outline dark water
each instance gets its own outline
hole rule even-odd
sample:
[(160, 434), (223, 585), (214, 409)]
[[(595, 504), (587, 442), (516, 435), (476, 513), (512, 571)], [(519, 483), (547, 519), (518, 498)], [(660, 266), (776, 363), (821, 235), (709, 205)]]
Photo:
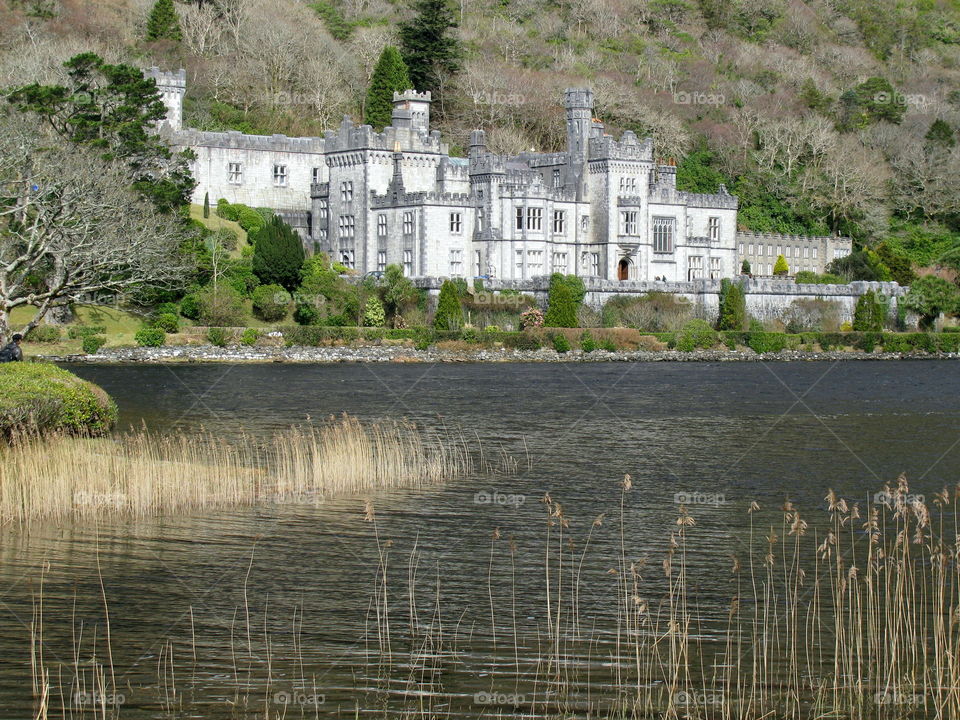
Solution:
[[(928, 495), (960, 479), (960, 367), (952, 361), (898, 362), (690, 364), (236, 365), (181, 367), (76, 367), (75, 372), (102, 385), (119, 402), (124, 426), (264, 432), (346, 411), (363, 419), (409, 418), (426, 427), (459, 427), (489, 454), (504, 450), (519, 460), (519, 471), (508, 477), (480, 474), (425, 491), (391, 492), (375, 497), (376, 523), (364, 522), (362, 499), (348, 498), (318, 506), (290, 503), (194, 516), (31, 527), (29, 531), (4, 530), (0, 550), (0, 717), (35, 717), (30, 681), (30, 629), (43, 581), (44, 665), (87, 678), (106, 657), (103, 591), (109, 608), (114, 681), (123, 702), (107, 709), (121, 717), (382, 717), (417, 698), (411, 686), (437, 690), (430, 712), (470, 717), (502, 711), (516, 691), (515, 676), (534, 673), (543, 649), (547, 608), (543, 562), (547, 535), (575, 561), (584, 550), (579, 617), (596, 641), (597, 686), (611, 652), (607, 628), (615, 621), (617, 586), (612, 574), (620, 551), (620, 479), (628, 472), (634, 484), (624, 503), (624, 543), (629, 557), (657, 556), (675, 527), (679, 499), (686, 499), (697, 524), (688, 535), (689, 578), (704, 619), (722, 617), (730, 554), (749, 552), (746, 509), (753, 500), (771, 511), (788, 499), (812, 514), (822, 509), (827, 488), (861, 501), (904, 472), (914, 493)], [(393, 668), (378, 667), (384, 634), (376, 612), (388, 610)], [(566, 528), (548, 527), (543, 494), (562, 504)], [(450, 644), (456, 660), (439, 672), (431, 648)], [(387, 588), (380, 586), (381, 561), (387, 563)]]

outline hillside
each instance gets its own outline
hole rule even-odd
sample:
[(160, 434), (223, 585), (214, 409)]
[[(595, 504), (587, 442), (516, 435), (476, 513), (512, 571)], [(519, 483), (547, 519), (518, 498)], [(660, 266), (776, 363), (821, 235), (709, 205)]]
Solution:
[[(960, 241), (960, 2), (953, 0), (460, 0), (456, 9), (463, 52), (461, 72), (445, 79), (438, 123), (454, 150), (462, 152), (470, 128), (485, 127), (495, 150), (560, 149), (564, 130), (559, 99), (563, 87), (588, 84), (596, 91), (599, 115), (615, 133), (627, 128), (654, 138), (658, 155), (680, 160), (679, 182), (689, 190), (713, 191), (723, 181), (742, 198), (741, 224), (748, 229), (788, 232), (844, 232), (879, 251), (890, 269), (907, 257), (915, 267), (933, 264)], [(204, 129), (235, 129), (259, 133), (316, 134), (337, 124), (344, 113), (360, 118), (372, 68), (384, 44), (397, 44), (397, 23), (411, 16), (410, 4), (397, 0), (205, 0), (176, 4), (184, 40), (146, 43), (144, 29), (153, 0), (0, 0), (0, 68), (9, 85), (56, 78), (58, 64), (78, 51), (94, 50), (110, 60), (189, 70), (185, 123)]]

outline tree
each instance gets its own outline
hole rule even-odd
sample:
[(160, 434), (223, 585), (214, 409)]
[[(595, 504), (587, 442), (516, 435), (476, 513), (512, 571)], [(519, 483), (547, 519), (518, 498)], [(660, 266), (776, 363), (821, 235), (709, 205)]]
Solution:
[(917, 313), (920, 317), (921, 327), (929, 328), (941, 313), (952, 314), (960, 310), (960, 290), (953, 284), (941, 278), (934, 276), (924, 276), (912, 284), (909, 291), (902, 299), (904, 307)]
[(435, 329), (451, 331), (459, 330), (463, 323), (463, 314), (456, 285), (449, 280), (445, 280), (441, 287), (438, 304), (433, 323)]
[(868, 291), (859, 297), (855, 305), (853, 327), (854, 331), (877, 332), (882, 331), (887, 312), (886, 302), (883, 296), (872, 290)]
[(210, 211), (209, 192), (207, 192), (204, 197), (203, 212), (203, 218), (207, 220), (210, 216)]
[(118, 294), (151, 288), (180, 288), (193, 268), (179, 251), (187, 230), (177, 218), (159, 212), (129, 187), (125, 168), (84, 147), (58, 147), (56, 139), (35, 126), (29, 127), (19, 118), (0, 120), (0, 335), (4, 340), (10, 333), (10, 312), (26, 305), (35, 308), (32, 318), (18, 331), (24, 334), (38, 325), (50, 311), (73, 303), (103, 301)]
[(551, 277), (548, 293), (548, 307), (544, 322), (547, 327), (578, 327), (578, 313), (585, 294), (585, 289), (581, 279), (572, 275), (565, 276), (555, 272)]
[(253, 309), (263, 321), (274, 322), (282, 320), (286, 317), (292, 299), (290, 293), (281, 286), (273, 284), (274, 285), (262, 285), (255, 289), (252, 296)]
[(876, 253), (881, 262), (888, 268), (891, 279), (895, 281), (902, 286), (909, 286), (916, 278), (916, 274), (913, 272), (911, 260), (903, 254), (896, 252), (888, 243), (882, 242), (876, 248)]
[(848, 281), (887, 281), (891, 280), (890, 270), (882, 261), (877, 253), (869, 249), (855, 250), (849, 255), (831, 261), (827, 267), (828, 272), (842, 277)]
[(391, 123), (394, 91), (401, 92), (412, 87), (407, 68), (399, 51), (394, 46), (388, 46), (383, 49), (372, 75), (366, 98), (365, 111), (365, 122), (379, 132)]
[(773, 274), (777, 276), (786, 276), (789, 272), (789, 268), (788, 264), (783, 255), (779, 255), (774, 265)]
[(145, 78), (139, 68), (124, 64), (110, 65), (95, 53), (83, 53), (63, 63), (69, 77), (66, 85), (29, 85), (18, 88), (8, 94), (8, 99), (20, 112), (35, 115), (64, 140), (96, 149), (106, 161), (122, 161), (129, 168), (129, 180), (137, 190), (163, 211), (176, 210), (188, 203), (195, 184), (189, 169), (190, 151), (173, 155), (155, 128), (167, 115), (154, 79)]
[(741, 274), (750, 275), (752, 270), (749, 260), (744, 259), (741, 265)]
[(417, 290), (409, 279), (403, 275), (403, 270), (399, 265), (391, 264), (386, 267), (383, 278), (383, 282), (380, 287), (381, 299), (386, 313), (393, 327), (399, 327), (402, 322), (402, 313), (417, 300)]
[(385, 310), (382, 303), (378, 297), (374, 296), (369, 296), (364, 309), (363, 324), (366, 327), (383, 327), (385, 323)]
[(740, 286), (725, 278), (721, 284), (717, 330), (732, 330), (741, 331), (747, 329), (747, 317), (745, 296)]
[(271, 221), (253, 235), (254, 250), (252, 270), (263, 284), (277, 284), (290, 291), (296, 288), (300, 280), (301, 269), (304, 263), (305, 255), (303, 244), (298, 234), (278, 216), (274, 216)]
[(459, 71), (462, 49), (458, 40), (449, 34), (458, 25), (448, 0), (418, 0), (414, 7), (417, 14), (408, 22), (400, 25), (399, 32), (402, 56), (407, 66), (410, 80), (417, 91), (431, 91), (433, 100), (439, 99), (444, 81)]
[(166, 40), (178, 41), (182, 39), (182, 34), (179, 19), (172, 0), (157, 0), (148, 16), (146, 32), (147, 41)]

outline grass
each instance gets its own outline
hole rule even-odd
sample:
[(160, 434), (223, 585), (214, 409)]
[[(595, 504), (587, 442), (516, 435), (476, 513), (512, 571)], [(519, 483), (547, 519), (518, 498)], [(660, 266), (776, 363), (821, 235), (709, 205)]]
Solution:
[(60, 520), (76, 515), (119, 513), (136, 517), (209, 508), (249, 505), (278, 497), (314, 499), (336, 494), (437, 483), (465, 473), (472, 465), (463, 440), (452, 437), (426, 437), (410, 423), (374, 424), (366, 428), (353, 418), (345, 416), (322, 425), (291, 429), (277, 434), (266, 445), (249, 435), (230, 443), (202, 433), (157, 436), (143, 431), (109, 438), (83, 439), (62, 436), (18, 443), (0, 450), (0, 523), (26, 523), (39, 520)]
[(219, 217), (216, 213), (215, 208), (215, 204), (211, 206), (210, 215), (207, 219), (203, 217), (203, 204), (191, 204), (190, 209), (190, 218), (199, 222), (209, 229), (215, 231), (222, 229), (230, 230), (238, 237), (238, 244), (236, 249), (230, 253), (232, 257), (240, 257), (242, 249), (248, 245), (248, 241), (247, 232), (236, 222)]
[[(107, 346), (135, 345), (134, 334), (143, 325), (144, 317), (128, 311), (106, 306), (98, 306), (76, 305), (75, 312), (77, 319), (75, 324), (106, 327)], [(25, 358), (43, 355), (59, 355), (81, 353), (81, 340), (69, 340), (64, 326), (61, 341), (54, 343), (38, 343), (27, 340), (22, 346)], [(11, 324), (15, 328), (24, 326), (33, 316), (33, 307), (18, 307), (11, 314)]]

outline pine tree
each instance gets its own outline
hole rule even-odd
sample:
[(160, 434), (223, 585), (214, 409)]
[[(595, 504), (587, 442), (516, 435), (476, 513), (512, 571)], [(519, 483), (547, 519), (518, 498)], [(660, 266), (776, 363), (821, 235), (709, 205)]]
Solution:
[(882, 330), (886, 314), (886, 307), (883, 301), (883, 297), (870, 290), (859, 297), (855, 305), (853, 327), (854, 331), (878, 332)]
[(448, 34), (457, 26), (454, 13), (447, 0), (418, 0), (415, 6), (416, 14), (409, 22), (401, 25), (399, 29), (402, 56), (407, 66), (410, 80), (417, 91), (431, 91), (433, 101), (438, 99), (443, 78), (459, 72), (462, 49), (458, 40)]
[(208, 219), (210, 216), (210, 210), (209, 193), (207, 192), (204, 197), (203, 211), (203, 215), (204, 219)]
[(178, 16), (172, 0), (157, 0), (147, 20), (146, 39), (151, 41), (158, 40), (169, 40), (178, 41), (183, 39)]
[(578, 313), (584, 296), (582, 280), (575, 276), (566, 276), (556, 273), (551, 276), (548, 294), (548, 309), (543, 323), (549, 327), (578, 327)]
[(252, 260), (252, 269), (262, 284), (277, 284), (292, 292), (296, 288), (300, 280), (300, 273), (305, 257), (303, 245), (299, 235), (278, 216), (274, 216), (271, 221), (253, 235), (254, 253)]
[(750, 275), (751, 273), (751, 265), (748, 260), (744, 259), (741, 266), (741, 274)]
[(779, 255), (774, 265), (773, 274), (777, 276), (786, 276), (789, 272), (789, 268), (788, 264), (783, 255)]
[(717, 329), (723, 331), (727, 330), (738, 331), (745, 330), (747, 315), (744, 294), (740, 286), (725, 278), (721, 284)]
[(365, 122), (373, 127), (378, 132), (391, 123), (393, 100), (393, 92), (400, 92), (412, 88), (406, 65), (399, 51), (394, 46), (386, 46), (382, 52), (373, 73), (366, 97), (365, 114)]
[(463, 314), (457, 287), (453, 282), (446, 280), (441, 287), (437, 308), (434, 319), (434, 328), (438, 330), (446, 330), (451, 331), (460, 329), (463, 323)]

